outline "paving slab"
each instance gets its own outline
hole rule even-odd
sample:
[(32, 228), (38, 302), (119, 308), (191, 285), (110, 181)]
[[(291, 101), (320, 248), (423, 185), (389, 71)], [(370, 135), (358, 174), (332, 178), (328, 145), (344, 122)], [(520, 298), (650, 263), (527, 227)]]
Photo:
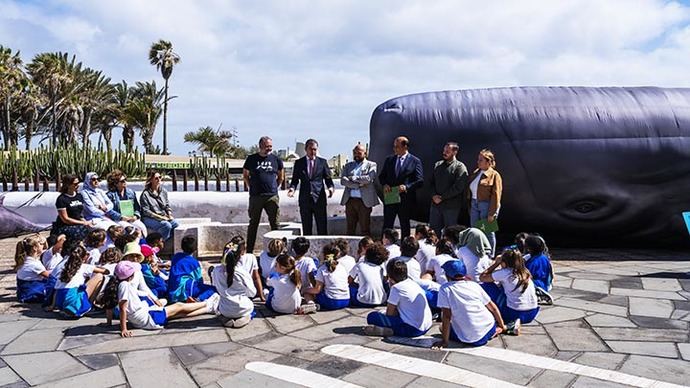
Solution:
[(609, 282), (605, 280), (578, 279), (577, 279), (573, 280), (572, 288), (575, 289), (582, 290), (604, 294), (609, 295)]
[(119, 366), (113, 366), (107, 368), (79, 375), (66, 379), (61, 380), (58, 382), (52, 382), (40, 385), (37, 387), (64, 388), (84, 387), (93, 388), (106, 388), (128, 383), (127, 382), (125, 376)]
[(578, 377), (571, 387), (572, 388), (627, 388), (630, 386), (607, 381), (604, 381), (588, 377), (582, 376)]
[(348, 359), (327, 355), (314, 361), (309, 364), (307, 369), (312, 372), (338, 379), (345, 375), (354, 372), (366, 364)]
[(688, 333), (684, 330), (663, 329), (623, 328), (594, 327), (593, 329), (603, 340), (638, 341), (644, 342), (648, 341), (687, 342), (688, 338)]
[(606, 369), (617, 370), (623, 361), (627, 356), (623, 354), (619, 354), (607, 352), (585, 352), (573, 360), (575, 363)]
[(261, 336), (273, 331), (273, 329), (266, 319), (254, 319), (249, 324), (241, 328), (227, 328), (226, 331), (232, 341), (240, 341), (257, 336)]
[(163, 387), (172, 386), (184, 388), (185, 387), (194, 387), (198, 386), (185, 370), (180, 362), (170, 349), (152, 349), (129, 352), (120, 355), (121, 362), (129, 384), (134, 387)]
[(16, 383), (18, 382), (22, 382), (22, 380), (11, 368), (7, 367), (4, 367), (0, 368), (0, 386), (3, 386)]
[(372, 365), (366, 365), (353, 372), (342, 377), (341, 380), (349, 382), (354, 384), (371, 388), (399, 388), (405, 386), (414, 380), (417, 376), (412, 374), (396, 371)]
[(119, 365), (119, 360), (116, 354), (97, 354), (95, 355), (89, 355), (77, 357), (78, 360), (90, 368), (96, 370), (108, 368), (114, 366)]
[(650, 356), (673, 358), (678, 358), (678, 353), (675, 344), (670, 342), (632, 341), (606, 341), (607, 345), (615, 352), (619, 353), (636, 354)]
[(618, 316), (609, 315), (603, 314), (595, 314), (586, 317), (585, 319), (591, 326), (604, 327), (626, 327), (633, 328), (638, 327), (631, 320)]
[(641, 279), (636, 277), (626, 277), (622, 278), (615, 279), (610, 281), (610, 286), (613, 288), (640, 289), (643, 289), (643, 285)]
[(493, 359), (487, 360), (487, 358), (468, 355), (462, 353), (450, 352), (445, 360), (447, 364), (502, 380), (521, 385), (525, 385), (541, 372), (541, 369), (502, 361)]
[(643, 289), (647, 290), (668, 291), (681, 291), (682, 289), (681, 285), (676, 279), (670, 278), (658, 278), (645, 277), (641, 278)]
[(637, 297), (629, 297), (629, 307), (630, 315), (664, 318), (669, 318), (674, 309), (672, 301), (668, 300), (643, 298)]
[(687, 361), (645, 356), (637, 355), (631, 355), (623, 364), (620, 370), (622, 372), (653, 379), (658, 379), (676, 384), (687, 385), (690, 380), (690, 362)]
[[(548, 335), (522, 335), (520, 336), (501, 336), (500, 339), (504, 341), (507, 349), (522, 351), (528, 353), (543, 356), (548, 356), (550, 357), (556, 354), (558, 350)], [(490, 343), (494, 342), (498, 344), (501, 342), (492, 340)]]
[(9, 343), (19, 336), (27, 330), (36, 325), (36, 322), (31, 320), (11, 320), (13, 321), (4, 322), (0, 323), (0, 345), (5, 345)]
[(367, 323), (363, 318), (348, 315), (338, 321), (307, 328), (293, 332), (289, 335), (314, 341), (323, 341), (331, 339), (342, 334), (355, 333), (362, 333), (361, 328)]
[(640, 327), (647, 328), (669, 329), (673, 329), (686, 330), (688, 327), (688, 322), (680, 320), (660, 318), (655, 317), (637, 316), (630, 316), (630, 320)]
[(619, 316), (626, 317), (628, 313), (628, 309), (624, 307), (591, 301), (582, 300), (569, 297), (564, 297), (558, 300), (558, 305), (587, 311)]
[(562, 351), (607, 351), (608, 349), (598, 336), (589, 328), (566, 327), (553, 325), (545, 325), (545, 327), (557, 348)]
[(536, 388), (563, 388), (570, 387), (571, 383), (578, 377), (572, 374), (558, 372), (554, 371), (547, 370), (530, 382), (528, 386)]
[(284, 335), (271, 340), (259, 343), (254, 345), (256, 348), (270, 352), (279, 353), (284, 355), (288, 355), (312, 361), (324, 356), (318, 351), (323, 345), (317, 342), (310, 341), (300, 338)]
[(671, 319), (677, 320), (681, 320), (686, 322), (690, 322), (690, 311), (679, 310), (675, 310), (671, 315)]
[(690, 344), (686, 343), (679, 343), (677, 345), (682, 358), (685, 360), (690, 361)]
[(679, 300), (684, 300), (683, 296), (681, 296), (684, 291), (675, 292), (665, 291), (644, 290), (640, 290), (623, 288), (618, 288), (612, 287), (610, 291), (611, 295), (619, 295), (633, 297), (656, 299)]
[(235, 374), (244, 370), (245, 366), (248, 362), (259, 361), (265, 361), (267, 362), (279, 357), (279, 354), (243, 347), (227, 354), (216, 356), (194, 364), (188, 368), (189, 373), (193, 376), (195, 381), (200, 385), (205, 385), (222, 380), (231, 375)]
[(455, 384), (448, 382), (440, 380), (427, 377), (419, 377), (404, 388), (431, 388), (429, 387), (438, 388), (453, 388), (462, 387), (462, 385)]
[(147, 349), (164, 348), (178, 346), (199, 344), (221, 342), (229, 340), (224, 329), (214, 329), (185, 333), (180, 333), (163, 335), (123, 338), (76, 348), (68, 350), (71, 354), (76, 356), (89, 354), (110, 353), (116, 353), (130, 351)]
[[(36, 385), (51, 382), (70, 377), (90, 371), (87, 367), (82, 364), (65, 352), (55, 351), (56, 352), (33, 353), (29, 354), (2, 356), (3, 360), (17, 373), (27, 382), (32, 385)], [(51, 368), (46, 368), (36, 367), (39, 360), (41, 365), (49, 365)]]
[(320, 311), (314, 314), (309, 314), (308, 317), (318, 324), (321, 324), (341, 319), (352, 315), (345, 309), (339, 309), (341, 310), (325, 311)]
[(273, 388), (277, 387), (284, 388), (296, 388), (303, 387), (302, 385), (298, 385), (248, 370), (244, 370), (236, 374), (222, 379), (217, 382), (217, 385), (223, 388), (252, 387), (253, 388)]
[(628, 307), (628, 301), (629, 303), (628, 297), (615, 295), (608, 295), (598, 300), (597, 302), (601, 303), (608, 304), (625, 307)]
[(51, 329), (37, 330), (26, 331), (10, 343), (3, 348), (2, 355), (13, 354), (27, 353), (47, 351), (51, 351), (56, 349), (62, 340), (64, 334), (62, 328), (55, 328)]
[(545, 324), (566, 321), (582, 318), (586, 316), (585, 311), (577, 309), (565, 307), (557, 306), (542, 308), (539, 313), (536, 319), (539, 323)]
[(274, 317), (266, 318), (266, 320), (271, 326), (275, 330), (280, 333), (286, 334), (295, 331), (311, 326), (315, 325), (315, 322), (309, 317), (305, 315), (279, 315)]

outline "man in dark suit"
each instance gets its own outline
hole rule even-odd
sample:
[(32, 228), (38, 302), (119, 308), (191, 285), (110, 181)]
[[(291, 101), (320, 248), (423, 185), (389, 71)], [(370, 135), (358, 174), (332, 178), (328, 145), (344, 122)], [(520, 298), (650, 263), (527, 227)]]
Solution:
[(332, 197), (334, 190), (333, 182), (331, 176), (331, 172), (326, 159), (317, 156), (318, 146), (318, 142), (313, 139), (308, 139), (305, 144), (306, 156), (301, 158), (296, 161), (293, 167), (293, 173), (288, 193), (288, 197), (292, 198), (299, 184), (299, 203), (300, 213), (304, 235), (312, 235), (312, 223), (314, 218), (316, 221), (317, 235), (327, 235), (327, 218), (326, 207), (327, 203), (326, 190), (328, 191), (328, 198)]
[(398, 187), (400, 194), (400, 203), (392, 204), (384, 204), (384, 229), (389, 228), (393, 228), (396, 216), (400, 219), (401, 234), (403, 238), (410, 235), (410, 211), (416, 204), (416, 189), (423, 187), (423, 171), (420, 159), (408, 152), (409, 140), (402, 136), (395, 139), (393, 149), (395, 154), (386, 158), (379, 176), (379, 181), (382, 186), (385, 193), (390, 192), (392, 187)]

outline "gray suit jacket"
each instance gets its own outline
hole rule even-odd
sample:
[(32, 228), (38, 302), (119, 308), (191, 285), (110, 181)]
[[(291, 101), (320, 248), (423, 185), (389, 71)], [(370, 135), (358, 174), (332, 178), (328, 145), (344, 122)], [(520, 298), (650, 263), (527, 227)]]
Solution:
[(350, 197), (350, 193), (352, 189), (360, 189), (362, 196), (362, 201), (366, 207), (373, 207), (379, 204), (379, 201), (374, 184), (377, 178), (377, 163), (365, 159), (362, 166), (361, 175), (357, 177), (352, 177), (352, 172), (355, 168), (356, 162), (354, 161), (348, 162), (342, 169), (340, 182), (345, 188), (341, 201), (342, 206), (346, 204)]

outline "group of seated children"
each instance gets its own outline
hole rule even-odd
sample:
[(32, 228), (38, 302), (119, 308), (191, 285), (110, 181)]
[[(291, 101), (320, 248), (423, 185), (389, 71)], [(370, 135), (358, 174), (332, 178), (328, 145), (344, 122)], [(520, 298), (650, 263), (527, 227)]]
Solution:
[(350, 307), (372, 308), (386, 305), (386, 312), (374, 311), (367, 316), (366, 335), (419, 337), (430, 329), (435, 316), (441, 320), (442, 339), (436, 346), (446, 346), (450, 339), (479, 347), (499, 333), (519, 334), (520, 324), (532, 321), (539, 311), (538, 303), (552, 303), (548, 293), (553, 276), (546, 246), (541, 236), (521, 234), (516, 237), (516, 247), (510, 247), (492, 261), (490, 257), (491, 246), (481, 230), (459, 226), (447, 227), (439, 240), (428, 226), (419, 225), (415, 235), (398, 241), (397, 231), (386, 229), (379, 243), (366, 236), (359, 241), (356, 258), (349, 255), (348, 240), (338, 239), (324, 245), (319, 258), (309, 256), (310, 241), (303, 237), (296, 237), (289, 246), (285, 239), (272, 239), (258, 258), (247, 252), (244, 238), (236, 235), (226, 245), (219, 265), (209, 268), (210, 284), (205, 284), (200, 262), (193, 256), (197, 248), (195, 238), (186, 235), (181, 242), (182, 252), (176, 253), (167, 263), (156, 256), (163, 244), (161, 236), (153, 232), (143, 240), (137, 230), (113, 226), (107, 231), (93, 230), (83, 242), (65, 240), (64, 236), (51, 236), (48, 241), (37, 235), (27, 237), (16, 245), (17, 297), (22, 302), (37, 302), (68, 317), (79, 318), (95, 307), (105, 309), (108, 323), (118, 315), (122, 337), (132, 336), (127, 326), (145, 329), (159, 329), (170, 319), (206, 314), (216, 314), (225, 326), (237, 328), (247, 325), (255, 315), (254, 298), (264, 301), (267, 308), (279, 314), (306, 314), (321, 310), (334, 310)]

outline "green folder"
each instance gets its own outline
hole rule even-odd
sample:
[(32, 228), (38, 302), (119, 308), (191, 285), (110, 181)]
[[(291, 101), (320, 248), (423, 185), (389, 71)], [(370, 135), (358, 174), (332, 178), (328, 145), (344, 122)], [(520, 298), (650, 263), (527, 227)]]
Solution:
[(393, 204), (397, 204), (401, 202), (400, 195), (399, 187), (395, 186), (397, 187), (391, 187), (391, 191), (387, 193), (384, 192), (384, 204), (387, 205)]
[(489, 222), (488, 220), (479, 220), (475, 225), (475, 227), (481, 230), (486, 234), (498, 231), (499, 230), (498, 226), (498, 222), (495, 218), (493, 222)]
[(119, 202), (120, 206), (120, 213), (122, 216), (129, 217), (133, 217), (134, 215), (134, 204), (132, 200), (122, 200)]

